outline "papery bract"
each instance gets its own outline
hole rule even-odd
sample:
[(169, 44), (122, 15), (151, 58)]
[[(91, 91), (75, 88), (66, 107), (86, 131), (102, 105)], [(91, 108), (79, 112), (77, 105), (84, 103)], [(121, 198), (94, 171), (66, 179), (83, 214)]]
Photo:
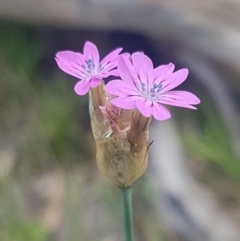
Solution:
[(116, 69), (120, 52), (122, 51), (122, 48), (118, 48), (109, 54), (100, 62), (99, 52), (97, 48), (94, 44), (90, 42), (86, 42), (83, 50), (83, 54), (75, 52), (69, 51), (62, 51), (57, 53), (55, 58), (58, 65), (60, 69), (68, 74), (73, 76), (81, 80), (76, 84), (74, 88), (75, 92), (79, 95), (84, 95), (91, 89), (89, 88), (94, 88), (100, 84), (104, 80), (102, 79), (111, 76), (119, 76), (117, 69)]
[(174, 72), (174, 66), (172, 63), (160, 66), (154, 69), (152, 62), (147, 56), (139, 52), (132, 54), (131, 59), (123, 57), (120, 57), (118, 67), (119, 74), (122, 80), (118, 79), (112, 81), (107, 84), (105, 89), (110, 94), (118, 96), (112, 100), (111, 103), (119, 108), (128, 109), (132, 109), (137, 108), (143, 116), (148, 117), (152, 116), (159, 121), (169, 119), (171, 115), (164, 105), (169, 105), (193, 109), (197, 109), (193, 105), (199, 104), (200, 100), (192, 93), (185, 91), (171, 90), (178, 86), (186, 80), (188, 73), (188, 69), (181, 69), (175, 72)]
[(117, 107), (111, 104), (111, 98), (104, 90), (104, 85), (100, 84), (90, 92), (89, 99), (90, 99), (89, 106), (92, 131), (96, 149), (96, 160), (100, 171), (116, 183), (119, 187), (123, 188), (128, 187), (144, 173), (147, 167), (148, 159), (148, 150), (149, 146), (148, 139), (148, 130), (150, 122), (150, 119), (141, 115), (139, 111), (135, 110), (128, 111)]

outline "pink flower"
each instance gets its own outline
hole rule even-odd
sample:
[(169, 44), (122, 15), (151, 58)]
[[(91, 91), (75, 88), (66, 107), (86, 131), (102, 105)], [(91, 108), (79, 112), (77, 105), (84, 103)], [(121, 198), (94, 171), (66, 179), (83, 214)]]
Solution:
[(131, 61), (127, 58), (121, 57), (118, 64), (118, 68), (119, 74), (122, 80), (113, 80), (106, 85), (106, 91), (109, 93), (118, 97), (111, 100), (112, 104), (123, 109), (132, 109), (137, 108), (143, 116), (148, 117), (152, 116), (160, 121), (168, 119), (172, 116), (164, 105), (169, 105), (193, 109), (197, 109), (193, 105), (199, 104), (200, 100), (192, 93), (185, 91), (172, 91), (172, 89), (178, 86), (186, 80), (188, 73), (188, 69), (181, 69), (175, 72), (174, 72), (174, 66), (172, 63), (160, 66), (154, 69), (152, 62), (147, 56), (139, 52), (137, 52), (131, 55)]
[(102, 83), (103, 79), (111, 75), (115, 76), (119, 76), (117, 69), (116, 69), (120, 52), (122, 51), (122, 48), (119, 48), (113, 51), (109, 54), (100, 62), (99, 53), (97, 48), (94, 44), (90, 42), (86, 42), (83, 50), (83, 54), (70, 51), (64, 51), (56, 53), (56, 61), (60, 69), (68, 74), (78, 78), (80, 81), (76, 84), (74, 88), (75, 92), (79, 95), (85, 95), (90, 89), (96, 87), (101, 83)]

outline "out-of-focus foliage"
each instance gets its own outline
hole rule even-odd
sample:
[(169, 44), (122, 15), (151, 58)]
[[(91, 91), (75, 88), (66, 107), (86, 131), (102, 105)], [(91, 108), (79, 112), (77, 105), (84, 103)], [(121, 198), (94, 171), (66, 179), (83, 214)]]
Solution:
[(38, 72), (38, 62), (44, 53), (37, 38), (35, 30), (30, 27), (23, 27), (0, 24), (2, 36), (0, 39), (0, 69), (1, 73), (0, 84), (0, 106), (1, 110), (0, 114), (0, 118), (1, 139), (13, 143), (18, 150), (19, 165), (23, 166), (23, 162), (27, 163), (24, 168), (44, 166), (51, 160), (51, 166), (54, 160), (58, 162), (81, 161), (81, 158), (89, 154), (88, 144), (89, 134), (84, 129), (82, 123), (86, 117), (87, 105), (87, 98), (80, 98), (74, 94), (71, 86), (67, 86), (69, 82), (65, 75), (60, 73), (48, 79), (41, 76)]
[(21, 241), (32, 240), (39, 241), (43, 241), (47, 240), (47, 231), (44, 227), (40, 221), (30, 218), (27, 208), (22, 195), (21, 190), (15, 180), (6, 180), (0, 183), (1, 184), (0, 189), (0, 232), (1, 240), (6, 241), (12, 241), (16, 240)]
[(220, 115), (215, 111), (213, 107), (206, 106), (202, 106), (199, 115), (201, 120), (202, 120), (198, 127), (199, 127), (198, 133), (191, 132), (186, 129), (185, 132), (185, 140), (186, 146), (190, 153), (198, 159), (201, 158), (216, 167), (214, 169), (222, 174), (228, 175), (236, 180), (240, 181), (240, 159), (234, 151), (232, 147), (230, 140), (229, 134), (226, 127), (223, 122)]
[[(33, 218), (28, 206), (28, 198), (33, 199), (24, 195), (24, 188), (28, 188), (25, 182), (30, 179), (36, 174), (47, 172), (55, 168), (63, 168), (71, 166), (79, 166), (82, 162), (92, 160), (89, 145), (90, 133), (83, 128), (87, 114), (82, 112), (87, 111), (87, 98), (80, 98), (73, 93), (72, 86), (68, 86), (70, 81), (63, 74), (59, 73), (48, 78), (43, 77), (38, 70), (38, 63), (44, 53), (40, 42), (37, 37), (36, 29), (32, 27), (20, 26), (14, 24), (0, 23), (0, 74), (0, 168), (0, 239), (4, 241), (25, 240), (34, 240), (38, 241), (47, 240), (48, 232), (46, 228), (42, 225), (41, 220)], [(13, 177), (17, 174), (17, 178)]]

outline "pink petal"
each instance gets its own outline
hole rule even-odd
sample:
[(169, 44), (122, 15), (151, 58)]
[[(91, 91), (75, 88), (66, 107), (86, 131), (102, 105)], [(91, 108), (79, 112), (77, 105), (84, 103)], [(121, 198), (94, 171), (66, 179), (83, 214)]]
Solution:
[[(116, 69), (114, 70), (108, 71), (107, 74), (104, 74), (108, 77), (109, 76), (114, 76), (118, 77), (119, 76), (119, 72), (118, 69)], [(104, 78), (106, 78), (105, 76)]]
[(114, 106), (125, 109), (135, 109), (136, 107), (136, 98), (130, 97), (120, 97), (118, 98), (112, 99), (111, 102)]
[(119, 60), (118, 64), (118, 68), (119, 74), (123, 81), (128, 82), (130, 84), (134, 84), (134, 83), (138, 85), (140, 84), (140, 82), (137, 76), (136, 72), (131, 63), (129, 59), (124, 57), (120, 57)]
[(154, 79), (153, 66), (151, 59), (142, 53), (138, 52), (134, 53), (133, 53), (131, 57), (132, 58), (133, 66), (136, 71), (139, 75), (140, 80), (144, 83), (146, 84), (148, 83), (151, 85)]
[[(116, 55), (115, 59), (114, 59), (110, 62), (106, 64), (103, 68), (102, 72), (108, 72), (115, 68), (117, 68), (119, 60), (119, 59), (121, 56), (125, 58), (129, 59), (130, 55), (131, 54), (125, 53), (122, 54), (117, 56)], [(119, 76), (119, 75), (120, 74), (116, 75)]]
[(127, 82), (125, 82), (121, 80), (111, 80), (105, 87), (105, 89), (108, 93), (119, 96), (140, 95), (139, 94), (139, 93), (135, 86), (132, 85)]
[(82, 54), (73, 52), (71, 51), (61, 51), (63, 52), (58, 52), (55, 59), (60, 69), (68, 74), (81, 79), (86, 77), (85, 76), (84, 70), (81, 65), (84, 64), (85, 64)]
[(188, 69), (183, 69), (179, 70), (170, 75), (167, 79), (165, 79), (161, 82), (163, 86), (161, 92), (160, 90), (160, 94), (165, 93), (170, 90), (178, 86), (185, 81), (188, 75)]
[(185, 91), (170, 91), (166, 93), (161, 95), (159, 98), (157, 102), (164, 104), (180, 107), (182, 107), (191, 109), (195, 109), (197, 108), (191, 105), (195, 105), (200, 103), (200, 99), (193, 94), (189, 92)]
[(112, 70), (96, 74), (95, 77), (99, 78), (103, 79), (101, 78), (106, 78), (110, 76), (112, 76), (119, 77), (119, 73), (118, 69), (113, 69), (115, 70)]
[(104, 77), (105, 79), (105, 75), (101, 73), (96, 73), (96, 74), (92, 76), (92, 78), (101, 79), (101, 81)]
[(61, 51), (56, 54), (56, 58), (63, 61), (70, 62), (78, 64), (80, 64), (84, 63), (84, 58), (82, 54), (80, 53), (78, 53), (70, 51)]
[(88, 80), (83, 80), (81, 81), (80, 81), (75, 85), (74, 90), (78, 95), (85, 95), (90, 89), (90, 81)]
[(117, 49), (108, 54), (101, 62), (101, 67), (103, 68), (108, 64), (114, 60), (117, 58), (115, 57), (118, 57), (120, 52), (122, 51), (122, 48), (117, 48)]
[(85, 77), (84, 73), (81, 73), (77, 67), (73, 65), (69, 64), (65, 62), (63, 62), (60, 60), (56, 58), (57, 59), (55, 59), (59, 68), (66, 73), (75, 77), (79, 79), (84, 79)]
[(105, 66), (101, 68), (101, 72), (106, 73), (107, 73), (112, 70), (112, 69), (117, 68), (119, 59), (119, 56), (117, 57), (113, 60), (105, 65)]
[(170, 118), (171, 116), (170, 112), (162, 105), (159, 104), (155, 102), (153, 102), (153, 104), (151, 108), (152, 108), (152, 113), (154, 118), (160, 121), (162, 121)]
[(93, 88), (97, 87), (97, 86), (103, 82), (102, 79), (92, 78), (90, 81), (90, 87)]
[(188, 104), (195, 105), (199, 104), (201, 102), (199, 98), (195, 95), (190, 92), (186, 91), (169, 91), (166, 93), (161, 95), (164, 97), (164, 96), (177, 100), (185, 100)]
[(197, 108), (193, 106), (186, 103), (177, 102), (165, 100), (159, 100), (158, 103), (161, 104), (169, 105), (173, 106), (186, 108), (196, 110)]
[(154, 69), (154, 80), (155, 78), (154, 82), (157, 84), (159, 84), (163, 79), (167, 79), (169, 76), (169, 75), (173, 73), (174, 69), (174, 64), (170, 63), (167, 65), (162, 65)]
[(150, 117), (152, 114), (152, 101), (148, 100), (146, 100), (142, 98), (142, 99), (137, 100), (136, 102), (136, 106), (143, 116), (148, 117)]
[(99, 53), (97, 48), (94, 44), (90, 42), (86, 42), (84, 46), (83, 54), (84, 54), (85, 61), (89, 60), (93, 60), (94, 64), (95, 64), (95, 68), (98, 69), (99, 65)]

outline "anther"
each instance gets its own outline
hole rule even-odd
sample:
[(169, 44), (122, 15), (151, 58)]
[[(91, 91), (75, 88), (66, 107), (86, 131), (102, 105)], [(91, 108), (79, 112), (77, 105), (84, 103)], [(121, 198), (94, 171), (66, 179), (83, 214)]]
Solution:
[(86, 61), (88, 67), (90, 71), (94, 69), (95, 65), (93, 61), (90, 59)]

